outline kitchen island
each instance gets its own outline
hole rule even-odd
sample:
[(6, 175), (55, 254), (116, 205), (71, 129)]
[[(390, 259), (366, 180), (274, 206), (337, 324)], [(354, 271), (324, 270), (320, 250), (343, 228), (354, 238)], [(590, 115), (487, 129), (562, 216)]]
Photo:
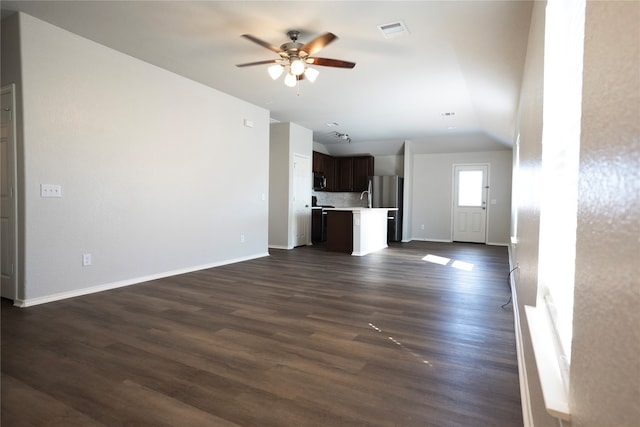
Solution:
[(327, 208), (327, 233), (326, 250), (348, 253), (355, 256), (362, 256), (387, 247), (388, 213), (398, 208), (374, 208), (348, 207), (346, 208)]

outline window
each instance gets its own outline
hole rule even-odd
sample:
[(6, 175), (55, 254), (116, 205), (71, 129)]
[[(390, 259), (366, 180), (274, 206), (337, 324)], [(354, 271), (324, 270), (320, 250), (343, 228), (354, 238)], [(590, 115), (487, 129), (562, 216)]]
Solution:
[(483, 191), (483, 171), (479, 170), (460, 170), (458, 178), (459, 179), (458, 186), (458, 206), (471, 207), (482, 207)]
[(548, 412), (562, 419), (569, 419), (568, 397), (573, 327), (573, 300), (575, 265), (580, 135), (581, 128), (584, 31), (586, 0), (549, 0), (546, 7), (545, 30), (543, 118), (539, 251), (538, 278), (538, 291), (536, 308), (526, 307), (538, 371)]

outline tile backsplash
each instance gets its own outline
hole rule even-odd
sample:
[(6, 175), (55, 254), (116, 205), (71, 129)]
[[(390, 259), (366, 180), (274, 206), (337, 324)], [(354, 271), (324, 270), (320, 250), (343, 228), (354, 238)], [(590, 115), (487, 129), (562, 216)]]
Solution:
[(328, 205), (341, 208), (346, 207), (367, 207), (367, 199), (366, 195), (361, 201), (360, 198), (361, 192), (332, 192), (312, 191), (312, 196), (317, 197), (317, 205)]

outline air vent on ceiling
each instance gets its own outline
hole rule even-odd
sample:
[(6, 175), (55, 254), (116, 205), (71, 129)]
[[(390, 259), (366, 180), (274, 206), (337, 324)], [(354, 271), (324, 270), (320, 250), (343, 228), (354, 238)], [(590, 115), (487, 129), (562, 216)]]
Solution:
[(403, 21), (396, 21), (388, 24), (378, 25), (378, 28), (381, 32), (385, 38), (392, 38), (401, 36), (405, 36), (409, 34), (408, 30)]

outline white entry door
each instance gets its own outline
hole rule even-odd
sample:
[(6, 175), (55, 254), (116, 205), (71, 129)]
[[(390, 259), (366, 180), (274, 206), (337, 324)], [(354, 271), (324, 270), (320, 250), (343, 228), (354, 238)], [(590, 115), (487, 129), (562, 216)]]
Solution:
[(464, 242), (486, 243), (486, 220), (487, 216), (486, 203), (488, 191), (488, 165), (485, 164), (481, 165), (454, 165), (454, 189), (453, 218), (453, 240)]
[(311, 180), (312, 176), (311, 170), (310, 157), (296, 154), (294, 155), (293, 184), (293, 221), (292, 228), (294, 239), (294, 246), (300, 246), (309, 244), (311, 212), (311, 190), (312, 184)]
[(1, 296), (15, 301), (17, 291), (16, 260), (17, 251), (16, 218), (15, 182), (16, 178), (16, 147), (14, 127), (15, 116), (14, 111), (14, 94), (12, 85), (1, 89), (1, 107), (0, 111), (1, 119), (0, 150), (0, 188), (1, 210), (0, 220), (1, 284)]

